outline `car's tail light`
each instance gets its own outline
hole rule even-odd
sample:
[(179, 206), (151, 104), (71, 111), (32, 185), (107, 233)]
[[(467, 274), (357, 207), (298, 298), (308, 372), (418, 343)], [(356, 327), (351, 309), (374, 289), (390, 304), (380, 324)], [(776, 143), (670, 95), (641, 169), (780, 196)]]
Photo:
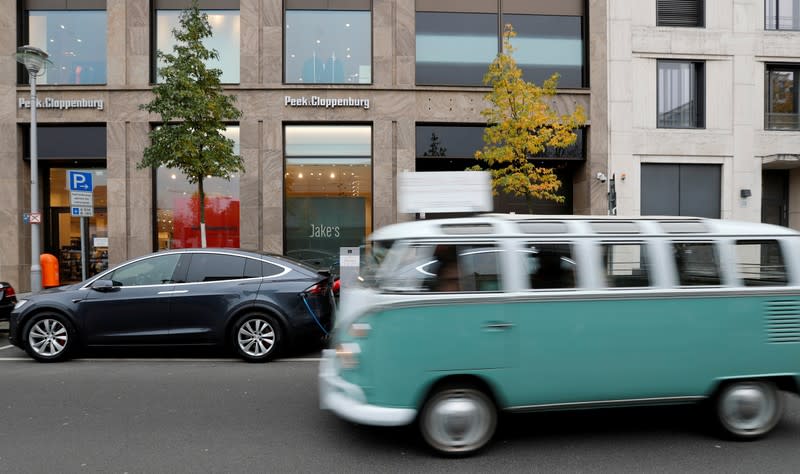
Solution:
[(15, 297), (15, 292), (13, 288), (14, 287), (8, 286), (3, 288), (4, 297), (7, 298), (14, 299)]
[(318, 296), (325, 294), (328, 287), (325, 280), (312, 286), (305, 290), (306, 294)]
[(338, 278), (334, 281), (333, 286), (333, 292), (338, 295), (340, 291), (341, 283), (340, 279)]

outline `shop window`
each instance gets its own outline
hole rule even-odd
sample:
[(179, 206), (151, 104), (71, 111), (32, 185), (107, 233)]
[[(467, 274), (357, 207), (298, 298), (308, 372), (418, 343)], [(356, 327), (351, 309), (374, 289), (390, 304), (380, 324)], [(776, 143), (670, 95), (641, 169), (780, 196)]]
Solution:
[(333, 266), (338, 262), (340, 247), (358, 247), (372, 228), (372, 128), (368, 125), (286, 125), (285, 130), (285, 173), (284, 178), (285, 200), (284, 213), (286, 254), (316, 266), (325, 268)]
[[(36, 1), (29, 0), (24, 3), (22, 33), (22, 42), (39, 48), (48, 53), (52, 65), (46, 68), (37, 80), (37, 84), (63, 85), (82, 85), (105, 84), (107, 80), (107, 16), (105, 0), (88, 0), (81, 2), (40, 0)], [(20, 65), (19, 83), (28, 83), (28, 75)]]
[[(196, 248), (201, 246), (199, 211), (199, 198), (197, 184), (190, 184), (184, 174), (178, 170), (160, 166), (156, 171), (156, 199), (157, 205), (156, 216), (157, 250), (176, 248)], [(208, 178), (204, 180), (206, 232), (207, 247), (217, 247), (240, 248), (240, 174), (230, 175), (230, 180), (219, 178)], [(226, 137), (234, 141), (234, 153), (239, 155), (239, 126), (228, 126), (223, 133)]]
[(586, 85), (584, 66), (584, 38), (583, 1), (569, 0), (563, 2), (508, 0), (501, 2), (493, 0), (474, 1), (469, 3), (420, 0), (416, 4), (416, 83), (422, 85), (484, 86), (483, 79), (492, 61), (502, 49), (501, 25), (511, 24), (518, 35), (511, 41), (515, 49), (514, 56), (525, 80), (540, 84), (554, 73), (560, 73), (559, 88), (580, 88)]
[(686, 61), (661, 60), (657, 61), (657, 128), (705, 128), (705, 123), (704, 62)]
[(316, 84), (370, 84), (372, 80), (372, 51), (371, 45), (372, 17), (370, 0), (333, 0), (325, 1), (303, 0), (287, 0), (285, 13), (284, 70), (284, 82), (289, 83)]
[[(227, 84), (236, 84), (240, 82), (240, 13), (238, 0), (205, 0), (198, 3), (202, 13), (206, 14), (213, 35), (202, 40), (205, 47), (218, 53), (218, 58), (206, 61), (206, 67), (220, 69), (222, 73), (220, 77), (221, 82)], [(155, 49), (165, 53), (173, 53), (173, 48), (176, 43), (172, 30), (180, 27), (179, 19), (182, 10), (191, 6), (191, 0), (155, 0), (155, 25), (153, 29), (155, 38)], [(156, 83), (161, 81), (158, 71), (164, 65), (153, 50), (152, 58), (153, 62), (152, 77)]]
[(765, 107), (765, 128), (772, 130), (800, 130), (800, 99), (798, 93), (798, 83), (800, 79), (800, 65), (794, 64), (773, 64), (766, 67), (766, 79), (767, 95)]

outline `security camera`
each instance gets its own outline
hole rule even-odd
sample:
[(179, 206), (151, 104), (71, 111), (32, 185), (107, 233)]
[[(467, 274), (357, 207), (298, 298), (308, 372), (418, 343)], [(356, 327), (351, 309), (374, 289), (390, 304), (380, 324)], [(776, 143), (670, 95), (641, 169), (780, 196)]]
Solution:
[(602, 183), (606, 182), (607, 181), (607, 177), (604, 173), (600, 172), (598, 172), (596, 176), (596, 180), (597, 179)]

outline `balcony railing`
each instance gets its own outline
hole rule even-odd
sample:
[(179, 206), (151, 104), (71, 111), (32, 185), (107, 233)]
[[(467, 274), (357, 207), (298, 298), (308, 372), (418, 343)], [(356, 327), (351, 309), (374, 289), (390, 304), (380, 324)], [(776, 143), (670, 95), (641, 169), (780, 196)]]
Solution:
[(800, 114), (796, 113), (766, 113), (766, 128), (770, 130), (800, 130)]

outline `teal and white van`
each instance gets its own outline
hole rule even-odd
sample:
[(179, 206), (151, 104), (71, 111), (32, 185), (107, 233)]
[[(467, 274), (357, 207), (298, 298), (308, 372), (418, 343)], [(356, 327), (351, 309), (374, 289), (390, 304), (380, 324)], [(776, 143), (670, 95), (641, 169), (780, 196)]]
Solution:
[(367, 425), (399, 426), (416, 422), (426, 443), (443, 454), (467, 454), (482, 448), (493, 436), (499, 410), (511, 412), (634, 405), (708, 402), (723, 432), (736, 438), (755, 438), (770, 432), (783, 414), (783, 391), (800, 393), (800, 232), (763, 224), (693, 218), (489, 215), (470, 218), (408, 222), (380, 228), (368, 240), (361, 275), (362, 285), (344, 294), (331, 349), (324, 352), (319, 375), (321, 406), (348, 420)]

